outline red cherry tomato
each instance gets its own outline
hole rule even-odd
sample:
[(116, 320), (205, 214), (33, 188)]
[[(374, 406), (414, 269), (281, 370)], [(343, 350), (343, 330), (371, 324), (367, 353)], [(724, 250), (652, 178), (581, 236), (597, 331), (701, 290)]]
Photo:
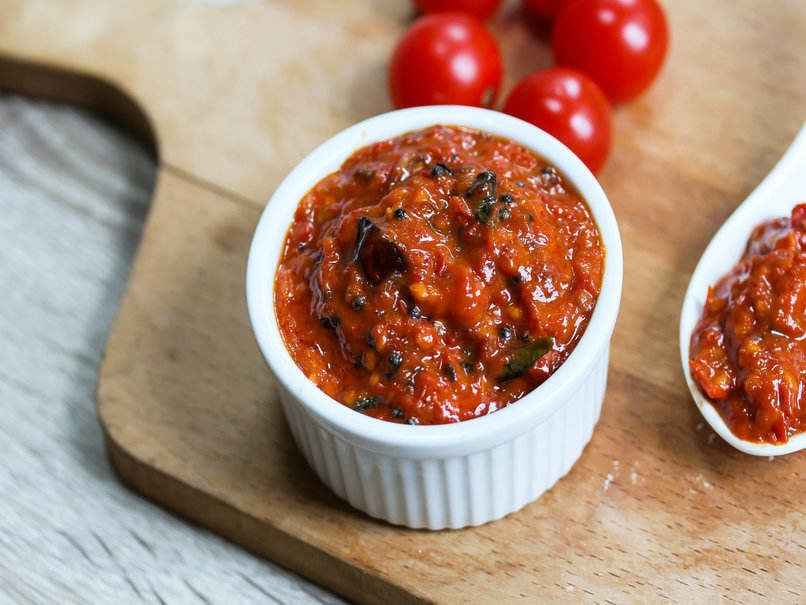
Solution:
[(549, 19), (553, 19), (569, 0), (523, 0), (523, 5), (526, 10), (540, 18)]
[(490, 106), (494, 103), (502, 77), (502, 62), (496, 40), (480, 21), (467, 15), (456, 13), (426, 15), (415, 22), (399, 42), (393, 54), (390, 67), (390, 91), (393, 103), (397, 108), (436, 104), (458, 104), (478, 106)]
[(558, 65), (571, 67), (582, 71), (594, 79), (613, 102), (623, 102), (634, 98), (644, 91), (655, 79), (664, 61), (667, 51), (669, 35), (665, 14), (656, 0), (577, 0), (567, 4), (558, 16), (555, 23), (552, 42), (555, 60)]
[(486, 20), (497, 10), (502, 0), (414, 0), (414, 3), (421, 12), (426, 14), (452, 12), (459, 12), (472, 15), (481, 20)]
[(604, 94), (592, 80), (583, 74), (566, 68), (550, 68), (532, 73), (519, 82), (505, 102), (504, 112), (527, 121), (548, 132), (566, 145), (595, 173), (602, 167), (609, 153), (611, 142), (611, 108)]

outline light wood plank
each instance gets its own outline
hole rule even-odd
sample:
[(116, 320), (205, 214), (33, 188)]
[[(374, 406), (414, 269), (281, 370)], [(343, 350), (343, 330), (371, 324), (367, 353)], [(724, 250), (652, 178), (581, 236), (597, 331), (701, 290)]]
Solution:
[(210, 532), (183, 522), (121, 486), (107, 460), (103, 432), (94, 409), (97, 372), (106, 339), (142, 230), (157, 170), (147, 151), (93, 117), (71, 109), (6, 96), (0, 97), (0, 277), (5, 292), (0, 301), (0, 507), (0, 603), (146, 603), (199, 601), (194, 589), (212, 603), (264, 603), (272, 597), (279, 603), (340, 602), (322, 590), (271, 563), (257, 559)]

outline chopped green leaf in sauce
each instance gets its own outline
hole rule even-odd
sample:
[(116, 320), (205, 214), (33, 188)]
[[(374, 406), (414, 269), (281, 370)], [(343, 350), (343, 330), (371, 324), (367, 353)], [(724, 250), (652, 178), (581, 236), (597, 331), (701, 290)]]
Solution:
[(441, 163), (436, 163), (432, 168), (431, 173), (434, 178), (439, 178), (445, 176), (451, 175), (453, 174), (449, 167)]
[(553, 348), (553, 339), (549, 337), (539, 339), (520, 348), (515, 351), (506, 365), (503, 372), (498, 378), (499, 381), (507, 381), (521, 376), (539, 359)]
[(495, 190), (497, 182), (497, 178), (495, 172), (488, 170), (478, 173), (474, 181), (466, 191), (466, 196), (471, 197), (479, 188), (491, 188), (491, 195), (495, 196)]
[(353, 405), (353, 409), (357, 411), (362, 412), (370, 408), (377, 406), (380, 400), (380, 396), (364, 394), (357, 399)]
[(474, 214), (479, 223), (487, 225), (494, 216), (494, 209), (497, 199), (497, 178), (495, 172), (487, 170), (477, 174), (473, 182), (465, 193), (465, 197), (475, 206), (475, 210)]
[(480, 203), (475, 214), (478, 221), (483, 224), (487, 224), (490, 220), (492, 216), (495, 199), (491, 197), (485, 197)]

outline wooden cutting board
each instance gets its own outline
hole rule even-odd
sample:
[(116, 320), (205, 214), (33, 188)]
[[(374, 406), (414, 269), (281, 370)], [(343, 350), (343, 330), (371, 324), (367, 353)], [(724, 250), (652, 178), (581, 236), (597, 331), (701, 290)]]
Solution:
[[(806, 459), (802, 454), (772, 461), (744, 456), (725, 445), (702, 422), (681, 378), (676, 329), (683, 292), (698, 257), (715, 229), (773, 166), (806, 117), (806, 5), (800, 0), (667, 1), (673, 36), (671, 55), (662, 78), (649, 94), (616, 112), (614, 153), (601, 178), (619, 218), (625, 251), (625, 284), (622, 309), (613, 344), (610, 383), (603, 415), (592, 441), (573, 471), (537, 502), (499, 522), (473, 529), (433, 533), (395, 528), (353, 511), (319, 483), (292, 443), (277, 402), (273, 380), (259, 356), (246, 319), (243, 278), (248, 244), (262, 205), (288, 170), (320, 141), (356, 121), (389, 109), (384, 80), (388, 53), (412, 16), (406, 0), (170, 1), (142, 0), (125, 7), (99, 0), (4, 0), (0, 5), (0, 85), (5, 88), (82, 104), (111, 114), (158, 149), (160, 171), (151, 213), (101, 371), (97, 403), (111, 458), (123, 481), (154, 501), (352, 599), (363, 602), (591, 600), (601, 602), (695, 600), (803, 602), (806, 597), (806, 528), (802, 500)], [(544, 30), (526, 25), (516, 6), (508, 5), (492, 25), (503, 44), (510, 84), (526, 72), (550, 64)]]

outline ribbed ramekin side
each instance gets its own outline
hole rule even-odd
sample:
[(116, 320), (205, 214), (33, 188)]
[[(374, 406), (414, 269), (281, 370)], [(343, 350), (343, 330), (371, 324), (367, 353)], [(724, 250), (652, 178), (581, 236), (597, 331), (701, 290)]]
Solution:
[(294, 438), (310, 465), (325, 484), (354, 507), (374, 517), (413, 528), (443, 529), (482, 524), (505, 516), (539, 497), (569, 471), (581, 454), (599, 417), (607, 379), (608, 350), (605, 348), (576, 392), (551, 415), (520, 435), (505, 440), (495, 447), (461, 456), (418, 459), (390, 456), (359, 447), (319, 425), (295, 397), (287, 392), (282, 393), (281, 399)]
[(460, 528), (467, 525), (469, 516), (468, 501), (465, 496), (466, 488), (464, 477), (465, 462), (464, 457), (451, 457), (440, 460), (440, 463), (444, 487), (443, 493), (446, 516), (444, 527), (455, 528)]

